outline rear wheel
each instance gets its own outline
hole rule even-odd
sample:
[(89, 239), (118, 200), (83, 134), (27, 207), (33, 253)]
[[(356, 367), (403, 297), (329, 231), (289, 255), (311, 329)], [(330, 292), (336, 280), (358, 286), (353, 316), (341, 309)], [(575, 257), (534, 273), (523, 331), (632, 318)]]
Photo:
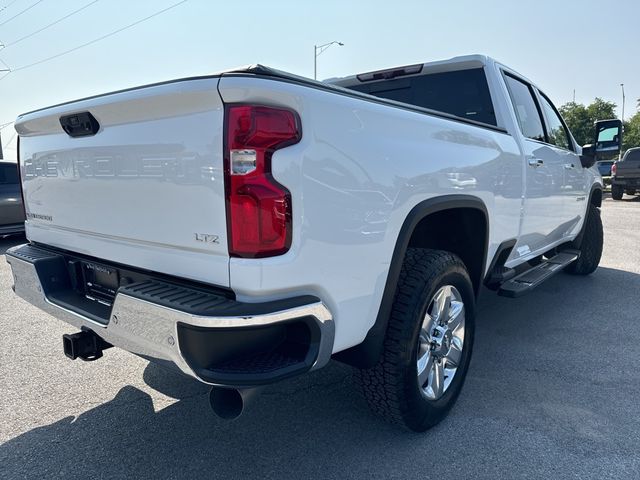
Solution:
[(595, 271), (601, 258), (603, 246), (603, 228), (599, 209), (590, 203), (587, 213), (585, 229), (579, 249), (580, 253), (580, 257), (566, 268), (567, 273), (581, 275), (586, 275)]
[(455, 402), (463, 385), (470, 361), (473, 342), (475, 309), (473, 288), (464, 264), (456, 255), (443, 251), (420, 249), (408, 249), (396, 291), (385, 339), (383, 352), (377, 364), (373, 368), (356, 370), (355, 377), (373, 411), (394, 422), (402, 424), (414, 431), (423, 431), (435, 425), (445, 417)]
[(624, 191), (623, 187), (615, 185), (612, 185), (611, 190), (612, 198), (615, 200), (621, 200), (623, 196), (624, 192)]

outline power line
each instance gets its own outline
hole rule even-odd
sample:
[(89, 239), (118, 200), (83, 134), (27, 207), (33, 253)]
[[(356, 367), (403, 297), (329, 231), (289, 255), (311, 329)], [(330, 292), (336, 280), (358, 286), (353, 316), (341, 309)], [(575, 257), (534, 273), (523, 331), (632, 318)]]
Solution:
[(13, 124), (15, 122), (13, 121), (9, 122), (8, 122), (0, 125), (0, 131), (9, 126)]
[(12, 69), (7, 74), (27, 69), (32, 67), (74, 52), (85, 47), (96, 43), (142, 23), (166, 12), (188, 1), (186, 0), (181, 0), (181, 1), (171, 5), (168, 7), (152, 14), (137, 21), (97, 38), (73, 48), (29, 64)]
[(5, 10), (18, 1), (19, 0), (14, 0), (12, 1), (6, 5), (4, 7), (0, 8), (0, 13)]
[(33, 4), (8, 19), (1, 23), (0, 22), (0, 26), (2, 26), (21, 15), (26, 12), (40, 3), (45, 0), (38, 0)]
[(8, 147), (14, 139), (16, 137), (17, 133), (14, 129), (14, 131), (12, 135), (9, 139), (9, 140), (4, 143), (4, 148)]
[(37, 34), (57, 24), (78, 13), (94, 4), (100, 0), (94, 0), (89, 3), (78, 9), (58, 19), (31, 33), (9, 43), (4, 45), (4, 49), (3, 47), (2, 50), (16, 44)]

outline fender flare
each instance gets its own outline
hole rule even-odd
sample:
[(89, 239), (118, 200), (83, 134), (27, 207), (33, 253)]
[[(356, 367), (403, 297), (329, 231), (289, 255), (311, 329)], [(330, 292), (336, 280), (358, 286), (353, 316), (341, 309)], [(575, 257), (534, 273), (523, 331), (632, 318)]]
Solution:
[[(591, 204), (592, 203), (597, 207), (600, 208), (602, 205), (603, 186), (599, 183), (594, 183), (591, 187), (589, 197), (589, 203)], [(591, 202), (595, 195), (597, 196), (595, 197), (596, 203), (595, 203)]]
[[(586, 208), (589, 208), (590, 205), (594, 205), (598, 208), (600, 208), (602, 204), (603, 190), (603, 186), (597, 182), (592, 184), (589, 194), (587, 203)], [(573, 248), (580, 248), (584, 235), (586, 228), (586, 209), (585, 210), (585, 217), (580, 231), (576, 237), (571, 243)]]
[[(488, 211), (483, 201), (477, 196), (458, 194), (440, 196), (425, 200), (413, 207), (405, 219), (398, 235), (389, 268), (381, 302), (375, 322), (370, 329), (362, 343), (334, 355), (334, 359), (358, 368), (370, 368), (376, 364), (382, 351), (387, 328), (388, 321), (391, 311), (397, 284), (404, 260), (405, 255), (413, 233), (420, 221), (437, 212), (465, 208), (478, 210), (483, 214), (486, 224), (482, 264), (484, 270), (486, 263), (489, 240), (489, 233), (490, 227)], [(480, 271), (479, 278), (472, 279), (477, 294), (483, 279), (484, 271)]]

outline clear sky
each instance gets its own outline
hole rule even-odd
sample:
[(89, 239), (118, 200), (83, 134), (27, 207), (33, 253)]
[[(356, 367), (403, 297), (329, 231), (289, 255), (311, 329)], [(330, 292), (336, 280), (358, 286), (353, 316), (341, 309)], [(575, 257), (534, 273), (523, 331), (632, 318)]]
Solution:
[[(80, 97), (178, 77), (205, 74), (244, 64), (260, 63), (305, 76), (313, 76), (313, 46), (335, 40), (346, 43), (343, 47), (333, 46), (318, 58), (318, 78), (325, 78), (473, 53), (489, 54), (535, 81), (559, 105), (573, 99), (574, 88), (577, 102), (588, 103), (598, 96), (621, 105), (621, 82), (626, 86), (626, 118), (635, 112), (640, 92), (640, 0), (449, 0), (397, 0), (393, 1), (301, 0), (240, 1), (189, 0), (152, 19), (66, 55), (26, 68), (22, 68), (104, 36), (176, 3), (180, 0), (60, 0), (0, 0), (0, 42), (8, 46), (0, 51), (0, 59), (16, 71), (0, 80), (0, 125), (13, 120), (19, 113)], [(14, 129), (10, 126), (1, 131), (6, 160), (15, 158)], [(85, 6), (90, 6), (38, 34), (20, 39)]]

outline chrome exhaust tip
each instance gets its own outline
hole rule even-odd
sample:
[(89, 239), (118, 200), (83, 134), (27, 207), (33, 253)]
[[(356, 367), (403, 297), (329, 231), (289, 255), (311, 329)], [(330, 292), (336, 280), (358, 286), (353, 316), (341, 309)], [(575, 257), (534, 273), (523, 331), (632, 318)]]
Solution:
[(247, 404), (251, 402), (257, 396), (261, 389), (259, 388), (239, 389), (213, 386), (209, 394), (209, 403), (214, 413), (219, 417), (226, 420), (232, 420), (237, 418), (245, 411)]

